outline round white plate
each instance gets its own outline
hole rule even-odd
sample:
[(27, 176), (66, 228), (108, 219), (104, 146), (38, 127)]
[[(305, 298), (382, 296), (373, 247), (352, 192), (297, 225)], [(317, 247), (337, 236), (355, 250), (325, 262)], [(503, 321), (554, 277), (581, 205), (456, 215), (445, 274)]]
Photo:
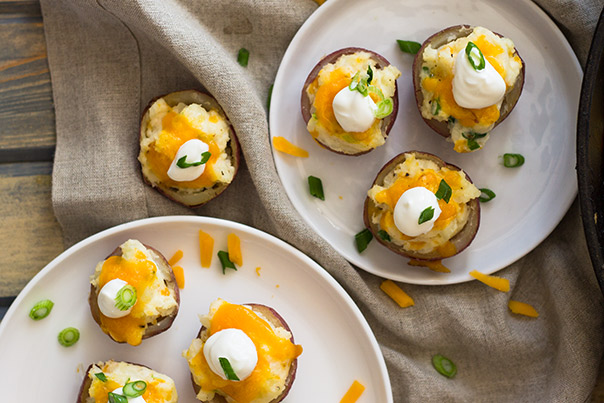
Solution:
[[(329, 0), (310, 17), (295, 36), (285, 54), (275, 80), (270, 113), (270, 136), (281, 136), (309, 151), (311, 157), (304, 159), (273, 151), (279, 176), (291, 201), (306, 222), (348, 260), (362, 269), (386, 278), (416, 284), (450, 284), (472, 280), (468, 273), (472, 270), (492, 273), (512, 263), (533, 249), (553, 230), (568, 209), (577, 192), (575, 168), (575, 128), (582, 72), (574, 53), (557, 27), (538, 7), (528, 0), (505, 1), (493, 0)], [(430, 129), (422, 120), (415, 104), (411, 73), (413, 57), (398, 50), (397, 39), (421, 42), (437, 31), (458, 24), (482, 25), (513, 40), (526, 65), (526, 79), (523, 94), (511, 115), (493, 131), (484, 149), (470, 154), (458, 154), (452, 150), (452, 145)], [(408, 259), (396, 255), (374, 240), (361, 255), (355, 248), (354, 235), (363, 229), (362, 212), (366, 194), (380, 168), (395, 155), (408, 150), (419, 150), (435, 154), (465, 170), (479, 188), (489, 188), (497, 194), (496, 198), (482, 205), (481, 225), (474, 242), (462, 253), (443, 262), (453, 272), (446, 274), (407, 265)], [(300, 94), (307, 75), (321, 58), (335, 50), (351, 46), (368, 48), (384, 56), (403, 73), (398, 80), (399, 98), (398, 117), (384, 146), (358, 157), (338, 155), (318, 146), (306, 130), (300, 111)], [(505, 153), (520, 153), (526, 157), (525, 165), (516, 169), (504, 168), (499, 157)], [(322, 179), (326, 201), (309, 196), (307, 181), (309, 174)]]
[[(200, 325), (198, 315), (207, 313), (210, 303), (219, 297), (234, 303), (256, 302), (275, 308), (290, 325), (297, 344), (302, 344), (304, 351), (299, 358), (296, 380), (285, 402), (312, 402), (320, 395), (323, 401), (338, 402), (355, 379), (365, 385), (366, 389), (359, 402), (392, 402), (391, 388), (383, 357), (369, 326), (350, 297), (319, 265), (297, 250), (276, 238), (253, 228), (227, 221), (202, 217), (180, 217), (176, 216), (141, 220), (118, 226), (95, 235), (73, 246), (47, 265), (21, 292), (0, 324), (0, 364), (2, 401), (75, 401), (85, 371), (90, 363), (109, 359), (122, 360), (144, 364), (175, 379), (180, 402), (195, 402), (187, 362), (181, 355), (199, 331)], [(178, 264), (184, 268), (186, 284), (181, 291), (181, 308), (170, 330), (144, 341), (137, 347), (116, 343), (103, 333), (93, 320), (88, 306), (89, 278), (98, 263), (128, 238), (135, 238), (156, 248), (169, 259), (179, 248), (185, 254)], [(244, 264), (237, 271), (229, 270), (224, 276), (216, 252), (226, 249), (227, 235), (232, 232), (240, 237)], [(211, 268), (201, 268), (199, 255), (198, 232), (201, 228), (216, 240)], [(51, 314), (43, 320), (33, 321), (27, 315), (36, 300), (50, 298), (55, 304)], [(57, 334), (68, 325), (80, 329), (81, 338), (74, 346), (67, 348), (57, 343)]]

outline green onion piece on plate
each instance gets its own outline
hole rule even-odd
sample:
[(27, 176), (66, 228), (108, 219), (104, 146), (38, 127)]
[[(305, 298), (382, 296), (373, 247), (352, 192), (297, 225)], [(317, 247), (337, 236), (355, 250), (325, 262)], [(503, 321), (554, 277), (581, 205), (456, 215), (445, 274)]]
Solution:
[(322, 183), (321, 179), (317, 177), (313, 176), (309, 176), (308, 178), (309, 190), (311, 195), (319, 199), (324, 201), (325, 199)]
[(48, 316), (53, 308), (54, 304), (51, 300), (46, 299), (37, 302), (32, 308), (29, 313), (29, 317), (34, 320), (40, 320)]
[(491, 190), (487, 188), (480, 188), (481, 194), (479, 197), (479, 201), (482, 202), (487, 202), (491, 200), (496, 197), (496, 194)]
[(391, 238), (389, 234), (384, 230), (380, 229), (377, 234), (383, 241), (390, 242), (391, 240)]
[(107, 381), (107, 377), (106, 376), (103, 372), (99, 372), (94, 374), (96, 378), (98, 378), (100, 381), (105, 382)]
[(126, 397), (133, 398), (140, 396), (146, 391), (147, 385), (146, 381), (139, 380), (132, 382), (127, 382), (123, 387), (123, 393)]
[(357, 249), (359, 253), (363, 252), (367, 247), (370, 242), (373, 238), (372, 234), (368, 229), (364, 229), (364, 230), (360, 232), (355, 235), (355, 242)]
[(240, 65), (244, 67), (247, 67), (250, 53), (249, 52), (247, 49), (243, 48), (241, 48), (238, 53), (237, 60)]
[(411, 54), (416, 54), (420, 49), (421, 48), (421, 44), (417, 42), (413, 41), (399, 40), (397, 40), (398, 45), (401, 51)]
[(456, 365), (449, 359), (440, 354), (436, 354), (432, 359), (432, 363), (434, 367), (441, 375), (451, 378), (456, 374), (457, 370)]
[(435, 210), (432, 206), (429, 206), (421, 212), (419, 217), (418, 220), (418, 224), (421, 224), (430, 220), (433, 218)]
[(503, 163), (505, 167), (512, 168), (519, 167), (524, 164), (525, 160), (525, 158), (520, 154), (509, 153), (505, 153), (503, 156)]
[(468, 60), (473, 69), (477, 71), (483, 70), (485, 67), (485, 60), (484, 56), (480, 50), (477, 45), (470, 41), (465, 48), (465, 52), (468, 58)]
[(122, 395), (117, 394), (112, 392), (109, 392), (108, 395), (108, 403), (127, 403), (128, 401), (127, 397)]
[(67, 327), (61, 331), (58, 335), (58, 342), (63, 346), (68, 347), (73, 345), (80, 339), (80, 334), (79, 330), (73, 327)]
[(219, 361), (224, 372), (228, 380), (237, 381), (241, 380), (239, 378), (234, 371), (228, 359), (224, 357), (219, 357)]
[(126, 284), (118, 291), (115, 300), (115, 307), (121, 311), (125, 311), (129, 309), (136, 304), (137, 298), (137, 292), (135, 288), (130, 284)]
[(448, 185), (444, 179), (442, 179), (439, 185), (439, 187), (435, 195), (437, 199), (441, 199), (448, 203), (452, 194), (452, 190), (450, 186)]
[(229, 259), (228, 252), (224, 251), (218, 251), (218, 256), (222, 266), (222, 270), (223, 274), (226, 274), (226, 269), (229, 268), (235, 270), (237, 270), (233, 262)]

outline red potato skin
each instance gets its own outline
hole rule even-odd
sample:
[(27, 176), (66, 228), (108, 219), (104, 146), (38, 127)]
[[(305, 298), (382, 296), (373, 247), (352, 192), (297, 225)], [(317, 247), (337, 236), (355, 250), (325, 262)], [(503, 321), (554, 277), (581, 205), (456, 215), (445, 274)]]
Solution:
[[(253, 310), (261, 313), (275, 326), (282, 327), (292, 334), (290, 341), (295, 344), (293, 334), (287, 323), (281, 315), (274, 309), (265, 305), (253, 303), (245, 303), (244, 305), (252, 307)], [(296, 376), (297, 368), (297, 358), (292, 361), (288, 375), (285, 383), (285, 387), (283, 391), (277, 398), (273, 399), (270, 403), (277, 403), (282, 401), (288, 394), (292, 386)], [(209, 401), (202, 401), (202, 403), (227, 403), (227, 401), (222, 395), (215, 394), (215, 397)], [(200, 386), (195, 383), (192, 374), (191, 377), (191, 381), (196, 395), (200, 390)], [(206, 328), (202, 326), (196, 337), (200, 338), (202, 333)]]
[[(176, 311), (169, 316), (159, 318), (156, 325), (150, 324), (147, 328), (145, 333), (143, 336), (143, 340), (161, 333), (169, 329), (174, 321), (179, 311), (180, 299), (180, 295), (174, 274), (166, 258), (157, 250), (149, 245), (142, 244), (148, 249), (153, 251), (161, 260), (164, 266), (170, 269), (170, 278), (169, 283), (173, 285), (172, 287), (177, 305)], [(96, 323), (101, 326), (101, 314), (97, 299), (100, 289), (97, 289), (91, 284), (88, 300), (92, 316)], [(112, 256), (121, 256), (122, 252), (121, 247), (117, 247), (106, 259)], [(114, 340), (111, 335), (106, 333), (112, 340), (121, 344), (126, 342)]]
[[(144, 135), (144, 128), (150, 107), (152, 106), (154, 102), (162, 98), (172, 107), (180, 102), (184, 102), (185, 104), (207, 102), (220, 111), (225, 117), (226, 115), (222, 108), (214, 98), (209, 94), (196, 90), (184, 90), (167, 94), (153, 98), (144, 109), (142, 114), (139, 135), (139, 145), (142, 140)], [(221, 184), (218, 192), (210, 198), (201, 202), (189, 204), (178, 198), (167, 188), (154, 185), (143, 173), (142, 178), (144, 183), (150, 186), (169, 199), (177, 203), (190, 208), (198, 208), (222, 194), (230, 184)], [(234, 181), (239, 170), (241, 154), (239, 141), (232, 124), (230, 127), (230, 140), (229, 144), (230, 148), (231, 160), (235, 169), (233, 180)]]
[[(309, 74), (303, 86), (301, 93), (301, 114), (306, 125), (311, 117), (311, 103), (306, 93), (306, 89), (317, 77), (322, 68), (326, 65), (335, 62), (341, 56), (351, 54), (358, 52), (366, 52), (370, 54), (372, 59), (376, 61), (378, 67), (383, 68), (391, 64), (388, 60), (376, 52), (366, 49), (358, 47), (347, 47), (333, 52), (321, 59)], [(395, 80), (395, 91), (393, 97), (393, 110), (391, 114), (384, 119), (382, 131), (384, 137), (386, 139), (396, 119), (398, 112), (398, 85)], [(365, 154), (373, 150), (368, 150), (354, 154), (348, 154), (333, 149), (326, 146), (315, 139), (320, 146), (331, 151), (343, 155), (356, 156)]]
[[(446, 138), (450, 137), (450, 133), (447, 121), (440, 121), (433, 119), (425, 119), (421, 113), (421, 108), (424, 100), (421, 88), (420, 76), (423, 62), (423, 53), (426, 47), (432, 45), (436, 48), (461, 37), (469, 36), (475, 27), (468, 25), (456, 25), (437, 32), (425, 40), (414, 58), (413, 67), (413, 83), (416, 102), (420, 115), (426, 124), (437, 133)], [(525, 73), (525, 63), (516, 49), (515, 55), (519, 57), (522, 63), (522, 68), (513, 86), (512, 91), (505, 95), (501, 108), (500, 118), (495, 122), (494, 128), (500, 124), (511, 112), (517, 103), (524, 85)], [(496, 35), (503, 38), (501, 34), (493, 32)], [(448, 40), (453, 35), (454, 39)]]
[[(453, 256), (460, 253), (469, 246), (475, 237), (480, 224), (480, 204), (478, 198), (472, 199), (468, 204), (470, 211), (468, 221), (461, 231), (449, 240), (456, 246), (456, 252), (454, 255), (446, 256), (439, 255), (437, 251), (426, 254), (406, 250), (401, 246), (382, 240), (378, 233), (380, 226), (371, 222), (371, 218), (377, 209), (376, 205), (371, 198), (366, 197), (364, 205), (363, 217), (366, 228), (370, 230), (377, 241), (392, 251), (398, 254), (415, 260), (430, 261), (439, 260)], [(396, 156), (383, 166), (377, 175), (372, 186), (377, 184), (382, 185), (385, 176), (399, 164), (405, 160), (405, 154), (414, 154), (417, 159), (426, 159), (434, 162), (441, 167), (446, 167), (453, 170), (460, 171), (460, 168), (452, 164), (448, 164), (438, 157), (432, 154), (418, 151), (407, 151)], [(472, 182), (470, 177), (466, 174), (467, 179)]]

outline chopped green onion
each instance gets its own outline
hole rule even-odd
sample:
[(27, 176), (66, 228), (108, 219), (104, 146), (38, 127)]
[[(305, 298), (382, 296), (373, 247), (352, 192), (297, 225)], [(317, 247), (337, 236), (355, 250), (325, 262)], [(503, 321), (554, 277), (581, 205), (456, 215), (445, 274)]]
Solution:
[(430, 220), (433, 218), (435, 210), (432, 206), (429, 206), (421, 212), (419, 217), (418, 220), (418, 224), (421, 224)]
[(382, 100), (377, 103), (377, 109), (374, 113), (374, 116), (379, 119), (382, 119), (390, 115), (393, 111), (393, 103), (391, 99), (387, 98)]
[(80, 335), (79, 330), (73, 327), (67, 327), (60, 332), (58, 336), (58, 340), (61, 345), (67, 347), (74, 345), (79, 339)]
[(399, 40), (397, 40), (398, 45), (401, 51), (411, 54), (416, 54), (420, 49), (421, 48), (421, 44), (417, 42), (413, 41)]
[(448, 124), (450, 125), (454, 125), (456, 123), (456, 119), (452, 116), (449, 116), (448, 120)]
[(268, 91), (267, 102), (267, 110), (270, 110), (270, 108), (272, 93), (274, 84), (271, 84)]
[(436, 354), (432, 359), (432, 363), (434, 367), (441, 375), (451, 378), (456, 374), (457, 370), (456, 365), (449, 359), (440, 354)]
[(364, 230), (360, 232), (355, 235), (355, 242), (357, 249), (359, 253), (363, 252), (367, 247), (369, 243), (373, 238), (372, 234), (368, 229), (364, 229)]
[(95, 378), (97, 378), (103, 382), (105, 382), (107, 381), (107, 377), (106, 376), (103, 372), (93, 374), (97, 377)]
[(147, 385), (146, 381), (139, 380), (132, 382), (127, 382), (123, 387), (123, 393), (126, 397), (133, 398), (140, 396), (146, 391)]
[(361, 79), (361, 74), (362, 73), (358, 72), (352, 77), (351, 82), (349, 85), (349, 90), (351, 91), (355, 91), (355, 90), (362, 94), (363, 96), (367, 96), (368, 94), (368, 89), (369, 85), (367, 81), (369, 77), (370, 76), (366, 76), (362, 78)]
[(481, 194), (479, 197), (479, 201), (482, 202), (487, 202), (491, 200), (496, 197), (496, 194), (491, 190), (487, 188), (480, 188)]
[(194, 166), (198, 166), (207, 163), (211, 155), (211, 153), (209, 152), (205, 152), (201, 154), (201, 160), (197, 162), (190, 163), (186, 162), (187, 155), (184, 156), (178, 160), (176, 165), (180, 168), (186, 168)]
[(470, 64), (475, 71), (479, 71), (485, 69), (485, 60), (484, 56), (478, 47), (474, 43), (470, 41), (465, 48), (465, 52), (468, 58)]
[(383, 240), (389, 242), (391, 241), (391, 238), (389, 234), (384, 230), (379, 230), (377, 234)]
[(239, 378), (234, 371), (228, 359), (224, 357), (219, 357), (219, 361), (224, 372), (227, 378), (227, 380), (237, 381), (241, 380)]
[(135, 305), (137, 300), (137, 292), (135, 288), (130, 284), (126, 284), (118, 291), (115, 300), (115, 307), (121, 311), (125, 311)]
[(477, 139), (485, 137), (488, 134), (486, 133), (465, 132), (461, 134), (467, 141), (468, 148), (471, 150), (476, 150), (476, 149), (480, 148), (480, 146), (476, 140)]
[(427, 66), (423, 66), (422, 69), (422, 71), (425, 73), (423, 74), (430, 75), (430, 70)]
[(504, 166), (510, 168), (520, 167), (520, 166), (524, 164), (525, 160), (525, 159), (521, 154), (505, 153), (503, 156)]
[(223, 274), (226, 274), (226, 269), (229, 268), (235, 270), (237, 270), (233, 262), (229, 259), (228, 252), (224, 251), (218, 251), (218, 256), (222, 266), (222, 270)]
[(51, 300), (46, 299), (37, 302), (31, 309), (29, 313), (29, 317), (34, 320), (40, 320), (48, 316), (53, 308), (54, 304)]
[(312, 113), (311, 117), (316, 120), (318, 119), (317, 114), (316, 113)]
[(238, 53), (237, 60), (240, 65), (244, 67), (247, 67), (250, 53), (249, 52), (247, 49), (243, 48), (241, 48)]
[(379, 87), (372, 85), (371, 84), (368, 88), (368, 89), (370, 93), (374, 93), (378, 98), (378, 102), (384, 99), (385, 97), (382, 91)]
[(467, 141), (467, 145), (470, 150), (472, 150), (472, 151), (480, 148), (480, 146), (476, 140), (472, 139), (468, 139)]
[(373, 78), (373, 71), (370, 65), (368, 65), (367, 74), (368, 75), (367, 82), (368, 85), (372, 83), (371, 82)]
[(437, 199), (441, 199), (448, 203), (452, 194), (452, 190), (450, 186), (448, 185), (444, 179), (442, 179), (439, 185), (439, 187), (435, 195)]
[(324, 201), (325, 200), (323, 188), (321, 179), (313, 176), (309, 176), (308, 178), (309, 190), (311, 195)]
[(432, 114), (434, 115), (438, 115), (441, 109), (441, 104), (440, 106), (439, 98), (437, 98), (432, 101)]
[(128, 401), (127, 397), (111, 392), (109, 392), (108, 395), (108, 403), (127, 403)]

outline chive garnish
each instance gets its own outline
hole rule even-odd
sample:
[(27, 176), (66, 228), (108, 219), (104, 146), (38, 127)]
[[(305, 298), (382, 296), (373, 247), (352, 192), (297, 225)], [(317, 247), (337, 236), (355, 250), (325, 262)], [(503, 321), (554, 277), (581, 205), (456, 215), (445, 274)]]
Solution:
[(373, 237), (372, 233), (367, 229), (365, 229), (355, 235), (355, 242), (357, 249), (359, 253), (363, 252), (367, 247), (370, 242), (373, 238)]
[(218, 256), (222, 266), (222, 270), (223, 274), (226, 274), (226, 270), (227, 268), (235, 270), (237, 270), (233, 262), (229, 259), (228, 252), (224, 251), (218, 251)]
[(247, 67), (250, 53), (249, 52), (247, 49), (243, 48), (241, 48), (238, 53), (237, 60), (240, 65), (244, 67)]
[(190, 163), (186, 162), (187, 155), (184, 156), (178, 160), (176, 165), (180, 168), (186, 168), (194, 166), (198, 166), (207, 163), (211, 155), (211, 153), (209, 152), (205, 152), (201, 154), (201, 160), (197, 162)]
[(485, 60), (484, 56), (478, 47), (474, 43), (470, 41), (465, 48), (465, 52), (468, 58), (470, 64), (475, 71), (479, 71), (485, 69)]
[(520, 154), (509, 153), (505, 153), (503, 156), (503, 163), (505, 167), (512, 168), (519, 167), (524, 164), (525, 160), (525, 158)]
[(105, 382), (107, 381), (107, 377), (106, 376), (103, 372), (93, 374), (97, 377), (95, 378), (97, 378), (103, 382)]
[(467, 141), (468, 148), (471, 150), (475, 150), (479, 148), (480, 148), (480, 146), (476, 140), (477, 139), (485, 137), (488, 134), (486, 133), (464, 132), (466, 133), (462, 133), (462, 137), (464, 137)]
[(421, 224), (430, 220), (433, 218), (435, 210), (433, 206), (429, 206), (421, 212), (419, 217), (418, 220), (418, 224)]
[(48, 316), (53, 308), (54, 304), (51, 300), (46, 299), (37, 302), (31, 309), (29, 313), (29, 317), (34, 320), (40, 320)]
[(432, 101), (432, 114), (434, 115), (438, 115), (441, 109), (439, 98), (437, 98)]
[(267, 110), (270, 110), (270, 106), (271, 102), (272, 93), (274, 85), (275, 84), (271, 84), (268, 91), (267, 102)]
[(145, 391), (147, 387), (147, 382), (140, 380), (132, 382), (127, 382), (123, 387), (123, 394), (127, 397), (134, 398), (142, 395)]
[(224, 372), (228, 380), (237, 381), (241, 380), (239, 378), (234, 371), (228, 359), (224, 357), (219, 357), (219, 361)]
[(432, 359), (432, 363), (434, 367), (440, 374), (449, 378), (452, 378), (457, 373), (456, 365), (449, 359), (440, 354), (436, 354)]
[(491, 200), (496, 197), (496, 194), (491, 190), (487, 188), (480, 188), (481, 194), (479, 197), (479, 201), (482, 202), (487, 202)]
[(111, 392), (109, 392), (108, 395), (108, 403), (127, 403), (127, 397)]
[(324, 201), (325, 200), (322, 183), (321, 179), (317, 177), (313, 176), (309, 176), (308, 178), (309, 190), (311, 195)]
[(387, 242), (390, 242), (391, 240), (391, 238), (389, 234), (384, 230), (379, 230), (377, 234), (383, 240)]
[(401, 51), (411, 54), (416, 54), (420, 49), (421, 48), (421, 44), (417, 42), (413, 41), (399, 40), (397, 40), (398, 45)]
[(382, 119), (390, 115), (393, 111), (393, 103), (391, 99), (389, 97), (378, 102), (376, 106), (377, 106), (377, 110), (375, 111), (374, 116), (379, 119)]
[(368, 64), (367, 75), (368, 75), (367, 82), (368, 85), (372, 83), (371, 82), (373, 78), (373, 71), (370, 64), (369, 66)]
[(121, 311), (125, 311), (135, 305), (137, 300), (137, 292), (135, 288), (130, 284), (126, 284), (118, 291), (115, 300), (115, 307)]
[(74, 345), (79, 339), (80, 335), (79, 330), (73, 327), (67, 327), (60, 332), (58, 336), (58, 340), (61, 345), (67, 347)]
[(439, 185), (439, 187), (435, 195), (437, 199), (441, 199), (448, 203), (452, 194), (452, 190), (450, 186), (448, 185), (444, 179), (442, 179)]
[(424, 74), (428, 75), (430, 74), (430, 70), (427, 66), (423, 66), (422, 69), (422, 70), (424, 73)]

